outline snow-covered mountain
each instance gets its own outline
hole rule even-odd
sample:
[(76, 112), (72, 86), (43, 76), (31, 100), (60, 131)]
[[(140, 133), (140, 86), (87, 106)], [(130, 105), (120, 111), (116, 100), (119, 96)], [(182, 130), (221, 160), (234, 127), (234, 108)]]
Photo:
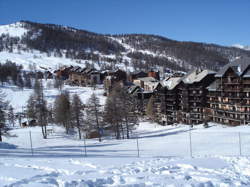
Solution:
[(0, 25), (0, 63), (9, 60), (23, 65), (25, 69), (35, 65), (37, 69), (43, 70), (48, 69), (52, 70), (60, 66), (65, 65), (94, 66), (101, 69), (108, 69), (115, 67), (131, 71), (139, 69), (149, 69), (156, 68), (165, 71), (179, 70), (186, 71), (198, 66), (213, 69), (215, 70), (224, 65), (233, 58), (244, 55), (250, 56), (250, 52), (248, 51), (233, 47), (225, 47), (217, 45), (191, 42), (181, 42), (154, 35), (136, 34), (114, 35), (105, 35), (63, 26), (51, 24), (43, 24), (26, 21), (22, 21), (7, 25)]
[(250, 46), (246, 46), (239, 44), (234, 44), (233, 47), (234, 47), (246, 50), (250, 51)]

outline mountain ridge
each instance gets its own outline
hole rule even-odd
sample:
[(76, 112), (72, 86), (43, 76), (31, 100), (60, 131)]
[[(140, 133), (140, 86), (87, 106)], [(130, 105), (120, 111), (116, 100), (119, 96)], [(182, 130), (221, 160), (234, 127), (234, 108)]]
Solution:
[[(164, 72), (173, 71), (187, 71), (195, 67), (210, 68), (208, 69), (217, 70), (222, 66), (226, 64), (231, 60), (239, 56), (250, 56), (250, 51), (233, 47), (228, 47), (215, 44), (210, 44), (198, 42), (188, 42), (173, 40), (159, 35), (137, 34), (118, 34), (114, 35), (106, 34), (100, 34), (85, 30), (60, 25), (36, 23), (22, 20), (22, 21), (7, 25), (0, 25), (0, 52), (8, 52), (9, 56), (30, 52), (34, 56), (40, 54), (41, 58), (49, 57), (58, 58), (58, 61), (65, 65), (64, 61), (72, 61), (73, 64), (78, 64), (84, 66), (94, 66), (100, 69), (106, 69), (119, 68), (131, 71), (135, 70), (160, 69)], [(31, 63), (38, 63), (35, 58), (27, 60)], [(4, 54), (5, 58), (0, 58), (0, 61), (7, 60), (8, 54)], [(17, 60), (21, 57), (15, 58)]]

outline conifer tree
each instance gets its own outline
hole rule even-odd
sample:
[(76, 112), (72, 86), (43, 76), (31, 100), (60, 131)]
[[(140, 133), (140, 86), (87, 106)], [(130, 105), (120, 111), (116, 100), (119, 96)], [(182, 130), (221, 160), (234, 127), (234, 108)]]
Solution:
[(67, 92), (63, 92), (65, 93), (62, 93), (58, 96), (57, 97), (54, 104), (54, 115), (55, 121), (56, 123), (61, 125), (66, 129), (66, 133), (69, 134), (69, 131), (71, 127), (71, 105), (69, 95)]
[(6, 115), (4, 108), (5, 109), (7, 104), (4, 100), (4, 96), (5, 97), (4, 93), (0, 90), (0, 142), (2, 142), (2, 136), (4, 132), (4, 131), (6, 128), (6, 119), (5, 115)]
[(80, 98), (76, 93), (74, 96), (73, 94), (72, 103), (71, 111), (72, 117), (72, 123), (73, 127), (76, 127), (78, 131), (78, 134), (80, 140), (82, 137), (81, 131), (82, 131), (84, 119), (84, 115), (83, 111), (84, 107), (82, 102)]
[(14, 128), (15, 122), (16, 119), (15, 118), (14, 110), (12, 106), (10, 106), (8, 112), (8, 118), (9, 124), (12, 124)]
[(40, 80), (36, 79), (35, 81), (34, 88), (34, 93), (31, 95), (30, 96), (27, 103), (27, 115), (29, 119), (36, 120), (38, 125), (41, 126), (43, 137), (45, 140), (47, 137), (47, 132), (48, 118), (48, 114), (47, 103), (44, 98), (43, 87), (42, 83)]
[(96, 130), (98, 133), (100, 143), (102, 139), (101, 140), (103, 130), (101, 124), (102, 118), (101, 111), (101, 107), (99, 98), (97, 97), (95, 93), (93, 93), (89, 99), (87, 103), (86, 112), (87, 117), (86, 118), (86, 122), (88, 125), (90, 131), (92, 130)]

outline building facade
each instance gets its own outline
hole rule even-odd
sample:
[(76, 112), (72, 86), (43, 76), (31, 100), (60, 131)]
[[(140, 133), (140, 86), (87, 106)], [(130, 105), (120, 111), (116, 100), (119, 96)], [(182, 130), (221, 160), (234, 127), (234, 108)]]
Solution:
[(208, 113), (210, 120), (215, 122), (224, 124), (233, 125), (250, 124), (250, 58), (242, 57), (230, 63), (224, 67), (215, 75), (216, 79), (208, 88), (209, 93), (208, 94)]

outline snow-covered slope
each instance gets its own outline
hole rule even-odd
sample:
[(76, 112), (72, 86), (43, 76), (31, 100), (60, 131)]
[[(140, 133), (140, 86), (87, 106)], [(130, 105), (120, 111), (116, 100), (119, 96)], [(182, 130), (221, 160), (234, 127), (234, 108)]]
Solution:
[(21, 38), (24, 34), (28, 32), (28, 30), (23, 27), (24, 25), (25, 24), (21, 22), (17, 22), (12, 24), (6, 25), (0, 25), (0, 35), (5, 34), (5, 35), (9, 35), (11, 37), (17, 37)]
[[(6, 95), (5, 100), (8, 101), (10, 105), (12, 105), (15, 110), (15, 111), (19, 112), (25, 109), (29, 96), (33, 93), (33, 89), (28, 89), (24, 88), (23, 91), (15, 86), (5, 85), (4, 86), (0, 86), (0, 88), (4, 93)], [(92, 93), (95, 93), (100, 100), (100, 104), (104, 106), (106, 98), (107, 97), (103, 96), (104, 91), (102, 87), (101, 86), (94, 90), (90, 87), (77, 87), (66, 85), (63, 88), (63, 90), (69, 92), (69, 94), (77, 94), (81, 97), (82, 102), (86, 104), (87, 101), (90, 97)], [(60, 94), (60, 90), (53, 88), (53, 80), (49, 80), (45, 81), (44, 79), (43, 83), (44, 87), (44, 92), (45, 98), (49, 105), (52, 105), (56, 97), (56, 96)]]
[[(140, 156), (138, 159), (136, 139), (124, 140), (105, 139), (102, 143), (97, 140), (86, 140), (86, 153), (85, 155), (84, 141), (65, 135), (64, 130), (59, 127), (51, 127), (54, 131), (47, 140), (42, 139), (41, 131), (39, 127), (19, 129), (12, 130), (10, 133), (13, 137), (3, 139), (9, 145), (0, 150), (0, 186), (60, 186), (64, 187), (75, 186), (91, 186), (95, 187), (114, 186), (127, 186), (131, 187), (146, 186), (167, 186), (180, 187), (184, 186), (201, 187), (205, 187), (228, 186), (226, 187), (242, 186), (246, 187), (250, 185), (250, 158), (246, 157), (238, 156), (238, 139), (236, 131), (244, 132), (249, 131), (249, 127), (226, 128), (216, 125), (205, 130), (201, 125), (192, 130), (193, 149), (194, 155), (191, 159), (189, 152), (189, 129), (185, 126), (181, 125), (174, 127), (163, 127), (147, 122), (142, 122), (135, 132), (139, 137), (139, 144)], [(244, 155), (250, 155), (247, 146), (250, 142), (249, 134), (245, 134), (242, 138), (242, 150)], [(31, 131), (34, 155), (31, 156), (29, 133)]]
[(0, 62), (4, 63), (8, 60), (14, 62), (19, 65), (22, 65), (24, 70), (30, 70), (30, 67), (34, 67), (35, 65), (36, 70), (45, 71), (43, 70), (48, 70), (52, 71), (57, 69), (62, 66), (71, 66), (69, 65), (76, 66), (80, 66), (84, 67), (85, 61), (74, 60), (67, 58), (61, 57), (49, 56), (45, 53), (36, 50), (28, 51), (21, 51), (13, 50), (13, 52), (4, 51), (0, 51)]
[(11, 60), (19, 64), (23, 64), (26, 69), (30, 63), (35, 64), (38, 68), (45, 67), (49, 69), (54, 69), (56, 64), (67, 65), (78, 64), (85, 67), (86, 61), (98, 68), (108, 69), (114, 66), (122, 69), (131, 71), (143, 68), (147, 69), (156, 68), (168, 72), (172, 70), (186, 71), (197, 66), (217, 69), (227, 63), (231, 59), (243, 55), (249, 55), (248, 51), (233, 47), (227, 47), (211, 44), (188, 42), (180, 42), (154, 35), (135, 34), (119, 35), (105, 35), (58, 25), (48, 24), (43, 24), (26, 21), (23, 21), (8, 25), (0, 25), (0, 63), (4, 63), (7, 60)]

